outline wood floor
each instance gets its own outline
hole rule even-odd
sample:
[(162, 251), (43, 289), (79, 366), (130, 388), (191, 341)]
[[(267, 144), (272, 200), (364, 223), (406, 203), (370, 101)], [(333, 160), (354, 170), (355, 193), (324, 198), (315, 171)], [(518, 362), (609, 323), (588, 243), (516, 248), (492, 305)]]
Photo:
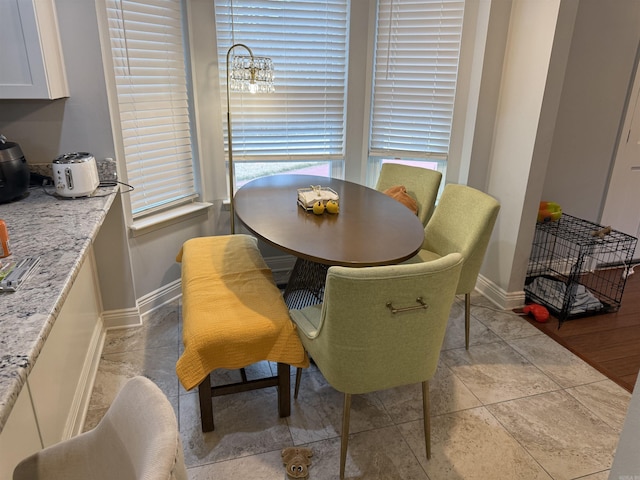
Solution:
[(547, 323), (539, 323), (527, 317), (531, 323), (601, 372), (630, 392), (633, 390), (640, 367), (640, 266), (638, 266), (635, 273), (628, 278), (626, 284), (619, 312), (569, 320), (562, 323), (560, 329), (558, 319), (551, 317)]

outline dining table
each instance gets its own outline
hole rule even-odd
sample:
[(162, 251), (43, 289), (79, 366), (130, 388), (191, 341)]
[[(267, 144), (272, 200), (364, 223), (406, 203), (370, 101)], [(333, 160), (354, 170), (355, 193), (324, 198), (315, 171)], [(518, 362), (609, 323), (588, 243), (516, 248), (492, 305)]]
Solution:
[[(330, 266), (367, 267), (398, 264), (414, 256), (421, 248), (424, 238), (424, 227), (414, 212), (388, 195), (360, 184), (330, 177), (298, 174), (276, 174), (252, 180), (238, 189), (233, 199), (235, 213), (244, 226), (259, 239), (280, 250), (296, 257), (296, 261), (283, 295), (290, 308), (302, 308), (322, 301), (326, 271)], [(339, 212), (316, 214), (298, 204), (298, 190), (308, 190), (313, 188), (329, 189), (338, 195)]]

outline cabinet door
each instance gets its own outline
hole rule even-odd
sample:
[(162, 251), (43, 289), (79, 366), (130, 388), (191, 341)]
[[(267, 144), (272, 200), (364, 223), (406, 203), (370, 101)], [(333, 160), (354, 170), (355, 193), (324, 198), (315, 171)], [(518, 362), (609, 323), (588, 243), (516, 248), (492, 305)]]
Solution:
[(9, 99), (51, 99), (69, 96), (57, 23), (56, 9), (53, 0), (2, 0), (2, 14), (0, 14), (0, 98)]
[(0, 479), (11, 479), (13, 470), (18, 463), (28, 456), (40, 450), (42, 446), (34, 413), (32, 408), (28, 385), (25, 384), (22, 389), (15, 403), (8, 419), (0, 435)]
[(93, 364), (96, 360), (96, 334), (102, 330), (101, 313), (101, 306), (92, 249), (90, 250), (68, 294), (48, 337), (28, 378), (35, 413), (45, 448), (77, 434), (89, 400)]

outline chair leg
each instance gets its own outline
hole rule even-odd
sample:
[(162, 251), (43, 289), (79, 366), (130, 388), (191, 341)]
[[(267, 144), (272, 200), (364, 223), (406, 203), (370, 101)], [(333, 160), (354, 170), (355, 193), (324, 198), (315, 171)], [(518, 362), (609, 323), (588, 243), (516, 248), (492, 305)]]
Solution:
[(431, 459), (431, 433), (430, 410), (430, 402), (429, 387), (429, 383), (430, 382), (426, 381), (422, 383), (423, 407), (424, 429), (425, 437), (426, 453), (427, 459)]
[(302, 368), (298, 367), (296, 370), (295, 388), (294, 391), (294, 399), (297, 399), (298, 397), (299, 390), (302, 372)]
[(465, 347), (468, 351), (469, 348), (470, 330), (470, 324), (471, 296), (468, 292), (465, 296)]
[(345, 393), (344, 397), (343, 418), (341, 438), (341, 445), (340, 468), (340, 480), (344, 479), (345, 468), (346, 460), (346, 456), (348, 445), (349, 428), (350, 416), (351, 394)]

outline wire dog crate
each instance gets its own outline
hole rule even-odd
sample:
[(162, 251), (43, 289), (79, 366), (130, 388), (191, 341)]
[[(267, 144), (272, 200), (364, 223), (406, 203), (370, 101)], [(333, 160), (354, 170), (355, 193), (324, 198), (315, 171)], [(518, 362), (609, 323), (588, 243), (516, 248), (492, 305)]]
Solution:
[(530, 257), (524, 290), (528, 300), (544, 305), (561, 323), (565, 320), (594, 314), (616, 312), (619, 308), (637, 242), (637, 238), (609, 228), (562, 213), (562, 217), (557, 222), (537, 222), (535, 234)]

